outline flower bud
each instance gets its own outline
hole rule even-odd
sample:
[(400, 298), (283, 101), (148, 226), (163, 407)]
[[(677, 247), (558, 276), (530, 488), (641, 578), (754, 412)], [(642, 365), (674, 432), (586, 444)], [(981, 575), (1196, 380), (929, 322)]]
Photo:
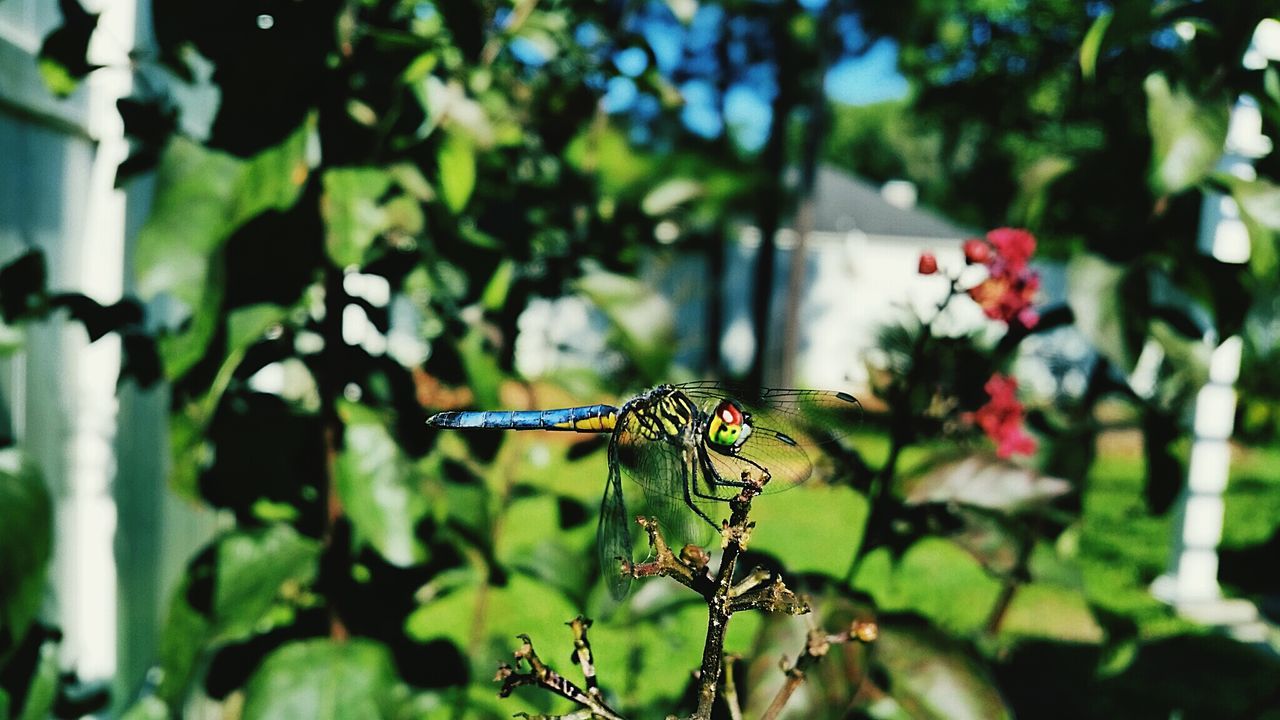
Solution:
[(973, 264), (985, 263), (989, 260), (991, 253), (990, 246), (984, 241), (977, 239), (969, 239), (964, 242), (963, 247), (964, 254), (967, 262)]
[(918, 272), (923, 275), (930, 275), (938, 272), (938, 263), (935, 255), (931, 252), (926, 251), (920, 255), (918, 268)]

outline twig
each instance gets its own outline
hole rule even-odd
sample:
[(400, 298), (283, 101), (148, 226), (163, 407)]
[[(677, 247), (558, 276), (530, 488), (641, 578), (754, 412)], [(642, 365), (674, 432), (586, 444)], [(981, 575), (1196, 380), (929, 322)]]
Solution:
[(573, 658), (574, 662), (579, 665), (587, 686), (587, 693), (603, 705), (604, 701), (597, 679), (593, 656), (586, 634), (587, 629), (591, 626), (592, 621), (584, 616), (580, 615), (567, 624), (571, 627), (574, 635), (575, 652)]
[(724, 641), (728, 622), (733, 611), (730, 601), (730, 593), (733, 587), (733, 576), (737, 561), (748, 540), (754, 524), (748, 518), (752, 499), (758, 490), (748, 488), (730, 502), (731, 518), (723, 524), (721, 532), (724, 544), (724, 552), (715, 582), (714, 592), (710, 596), (704, 595), (708, 602), (708, 625), (699, 678), (698, 705), (692, 720), (706, 720), (710, 718), (722, 667)]
[[(522, 646), (514, 653), (515, 667), (505, 664), (500, 665), (495, 679), (503, 683), (498, 695), (504, 698), (509, 696), (515, 688), (525, 685), (539, 686), (580, 705), (583, 709), (572, 714), (558, 717), (567, 718), (583, 718), (596, 716), (610, 720), (624, 720), (606, 704), (594, 682), (594, 667), (590, 662), (591, 653), (586, 638), (586, 629), (591, 623), (581, 616), (568, 624), (573, 628), (575, 636), (576, 657), (580, 659), (585, 652), (591, 672), (588, 678), (589, 689), (585, 691), (543, 663), (537, 655), (528, 636), (524, 634), (516, 636), (522, 640)], [(528, 665), (529, 672), (519, 672), (522, 665)]]
[(742, 720), (742, 713), (737, 693), (733, 670), (735, 663), (741, 658), (733, 653), (724, 658), (725, 670), (724, 698), (731, 720)]
[(645, 529), (649, 539), (649, 544), (655, 555), (655, 560), (643, 563), (633, 563), (625, 558), (622, 562), (622, 571), (636, 578), (661, 576), (671, 578), (697, 592), (705, 598), (709, 598), (714, 594), (716, 586), (707, 573), (705, 554), (701, 557), (682, 552), (679, 557), (674, 554), (661, 533), (661, 528), (655, 518), (639, 517), (635, 520)]
[(843, 632), (834, 635), (828, 634), (817, 628), (812, 628), (808, 634), (805, 648), (792, 665), (784, 670), (787, 678), (762, 716), (760, 720), (774, 720), (794, 693), (805, 680), (807, 670), (814, 665), (829, 652), (832, 646), (855, 641), (865, 644), (874, 641), (878, 635), (878, 626), (874, 621), (858, 619), (854, 621)]

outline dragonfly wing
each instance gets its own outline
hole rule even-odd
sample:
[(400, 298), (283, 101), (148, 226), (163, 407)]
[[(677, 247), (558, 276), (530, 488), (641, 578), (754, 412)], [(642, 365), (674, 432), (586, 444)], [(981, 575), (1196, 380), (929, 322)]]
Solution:
[(700, 518), (692, 506), (702, 506), (692, 492), (686, 492), (686, 481), (694, 482), (690, 473), (694, 470), (687, 461), (682, 445), (663, 435), (639, 413), (626, 413), (620, 419), (615, 433), (616, 449), (616, 463), (624, 474), (644, 490), (645, 513), (656, 517), (667, 541), (677, 552), (684, 543), (704, 544), (710, 534), (711, 527)]
[[(794, 487), (808, 479), (813, 473), (814, 465), (811, 456), (814, 452), (785, 435), (763, 428), (756, 427), (736, 455), (725, 455), (710, 449), (706, 450), (706, 457), (716, 475), (716, 480), (734, 482), (743, 480), (744, 472), (752, 481), (759, 481), (766, 470), (770, 478), (762, 490), (766, 493), (776, 492)], [(726, 501), (739, 493), (740, 486), (711, 483), (703, 483), (712, 490), (710, 494)]]
[(602, 503), (597, 533), (597, 548), (601, 573), (612, 596), (620, 600), (627, 595), (632, 579), (631, 574), (621, 572), (621, 560), (632, 561), (631, 526), (623, 498), (620, 475), (616, 463), (611, 462)]
[[(862, 409), (857, 400), (847, 393), (807, 390), (775, 389), (756, 389), (709, 381), (701, 381), (676, 386), (679, 391), (708, 412), (722, 400), (736, 399), (751, 416), (752, 433), (739, 450), (740, 457), (732, 457), (709, 450), (710, 462), (723, 480), (738, 481), (743, 471), (758, 475), (757, 465), (768, 469), (771, 479), (764, 491), (773, 492), (787, 489), (806, 480), (813, 474), (814, 464), (823, 454), (821, 446), (855, 429), (861, 423)], [(720, 488), (716, 494), (732, 496), (731, 488)]]

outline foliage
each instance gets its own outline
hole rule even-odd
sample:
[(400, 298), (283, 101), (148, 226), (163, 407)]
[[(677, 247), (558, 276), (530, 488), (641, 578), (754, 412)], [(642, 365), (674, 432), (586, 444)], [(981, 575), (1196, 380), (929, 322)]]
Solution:
[[(236, 522), (192, 559), (170, 605), (157, 660), (162, 681), (126, 712), (132, 718), (180, 716), (193, 700), (221, 702), (249, 717), (483, 717), (560, 710), (537, 692), (502, 702), (489, 678), (516, 633), (553, 639), (571, 617), (589, 613), (597, 665), (609, 672), (610, 704), (641, 718), (693, 707), (706, 610), (655, 583), (621, 603), (604, 593), (592, 526), (606, 464), (598, 443), (580, 438), (443, 434), (423, 425), (429, 410), (468, 407), (552, 407), (618, 399), (673, 374), (668, 305), (633, 278), (672, 222), (678, 249), (716, 256), (732, 216), (751, 211), (769, 240), (797, 191), (783, 180), (790, 163), (811, 174), (817, 145), (783, 129), (826, 122), (820, 78), (832, 59), (882, 35), (897, 39), (915, 93), (906, 101), (865, 111), (836, 110), (828, 158), (921, 181), (925, 199), (976, 226), (1027, 225), (1052, 257), (1069, 258), (1068, 306), (1033, 311), (1029, 235), (993, 234), (981, 285), (962, 281), (961, 269), (921, 262), (921, 272), (954, 272), (947, 302), (981, 301), (996, 324), (989, 337), (942, 335), (931, 316), (887, 330), (874, 390), (888, 412), (831, 445), (832, 480), (760, 500), (746, 560), (780, 572), (813, 599), (816, 625), (835, 629), (872, 608), (882, 632), (879, 646), (824, 658), (789, 708), (822, 716), (999, 717), (1071, 710), (1084, 715), (1135, 715), (1158, 678), (1163, 648), (1244, 666), (1245, 648), (1201, 637), (1157, 607), (1142, 588), (1161, 563), (1124, 543), (1123, 520), (1108, 513), (1110, 470), (1092, 463), (1103, 396), (1122, 397), (1147, 431), (1145, 471), (1176, 478), (1178, 423), (1196, 378), (1192, 359), (1207, 321), (1222, 337), (1236, 331), (1273, 268), (1274, 185), (1215, 174), (1229, 99), (1275, 76), (1236, 68), (1260, 4), (1046, 3), (1028, 15), (1011, 3), (914, 2), (849, 10), (845, 3), (648, 3), (339, 1), (258, 8), (216, 3), (155, 5), (156, 56), (139, 59), (140, 94), (120, 106), (135, 147), (117, 181), (154, 169), (157, 190), (134, 255), (139, 299), (104, 308), (81, 296), (47, 292), (38, 255), (0, 272), (0, 308), (8, 325), (64, 307), (96, 336), (116, 330), (126, 342), (125, 382), (169, 384), (172, 488), (186, 498), (226, 509)], [(598, 307), (624, 362), (536, 382), (516, 382), (512, 368), (521, 311), (534, 299), (571, 291)], [(1028, 337), (1073, 323), (1103, 359), (1086, 392), (1063, 406), (1025, 405), (1005, 374)], [(724, 639), (744, 706), (761, 709), (783, 681), (776, 658), (805, 647), (803, 625), (743, 616)], [(1201, 187), (1230, 190), (1253, 231), (1254, 264), (1235, 268), (1187, 252)], [(92, 68), (83, 59), (94, 18), (71, 0), (41, 56), (52, 89), (65, 94)], [(714, 133), (690, 122), (708, 85), (714, 97), (755, 83), (770, 111), (762, 141), (723, 114)], [(175, 98), (177, 84), (212, 84), (221, 98), (205, 135)], [(1127, 384), (1148, 339), (1166, 350), (1159, 392), (1144, 397)], [(1004, 456), (1039, 451), (1044, 473), (984, 452), (976, 428), (985, 428)], [(653, 25), (673, 28), (687, 43), (670, 62)], [(43, 698), (51, 660), (21, 676)], [(1210, 712), (1203, 700), (1179, 695), (1160, 709)], [(630, 108), (608, 110), (616, 86), (642, 99)], [(1198, 27), (1194, 42), (1170, 44), (1177, 22)], [(1150, 510), (1125, 486), (1126, 518)], [(1253, 702), (1272, 690), (1258, 684), (1234, 697)], [(866, 36), (838, 37), (856, 14)], [(22, 705), (5, 684), (0, 709)], [(1276, 664), (1250, 655), (1260, 677)], [(1044, 680), (1041, 657), (1062, 670)]]

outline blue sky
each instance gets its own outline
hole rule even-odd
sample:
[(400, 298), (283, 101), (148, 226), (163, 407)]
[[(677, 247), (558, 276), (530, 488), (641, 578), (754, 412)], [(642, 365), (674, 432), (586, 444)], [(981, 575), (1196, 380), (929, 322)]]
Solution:
[(826, 94), (834, 101), (852, 105), (865, 105), (905, 97), (909, 89), (907, 80), (897, 69), (897, 44), (884, 38), (874, 44), (868, 52), (860, 57), (845, 59), (835, 64), (828, 72), (825, 82)]
[[(631, 118), (633, 139), (643, 142), (647, 138), (651, 121), (662, 112), (657, 98), (645, 88), (644, 76), (651, 63), (667, 78), (680, 78), (677, 86), (684, 103), (680, 110), (681, 123), (694, 135), (711, 140), (726, 133), (740, 149), (754, 153), (766, 143), (779, 83), (788, 79), (778, 77), (768, 58), (755, 51), (759, 42), (767, 42), (758, 25), (743, 17), (728, 16), (718, 4), (702, 4), (687, 22), (679, 21), (664, 2), (649, 2), (628, 19), (628, 28), (641, 36), (644, 47), (632, 45), (613, 52), (611, 59), (618, 73), (607, 81), (600, 79), (605, 111), (614, 114), (626, 114)], [(827, 95), (834, 101), (852, 105), (865, 105), (904, 97), (909, 92), (908, 82), (897, 69), (897, 44), (882, 38), (863, 54), (842, 56), (829, 70), (824, 83)], [(525, 63), (535, 68), (548, 61), (544, 49), (520, 36), (512, 40), (510, 50)], [(839, 18), (839, 30), (848, 53), (866, 40), (855, 14)], [(575, 30), (575, 41), (586, 47), (606, 44), (607, 40), (596, 27), (588, 23)], [(722, 93), (718, 87), (721, 58), (716, 54), (719, 42), (726, 42), (725, 51), (735, 79)], [(825, 0), (809, 0), (805, 5), (812, 13), (820, 9)]]

